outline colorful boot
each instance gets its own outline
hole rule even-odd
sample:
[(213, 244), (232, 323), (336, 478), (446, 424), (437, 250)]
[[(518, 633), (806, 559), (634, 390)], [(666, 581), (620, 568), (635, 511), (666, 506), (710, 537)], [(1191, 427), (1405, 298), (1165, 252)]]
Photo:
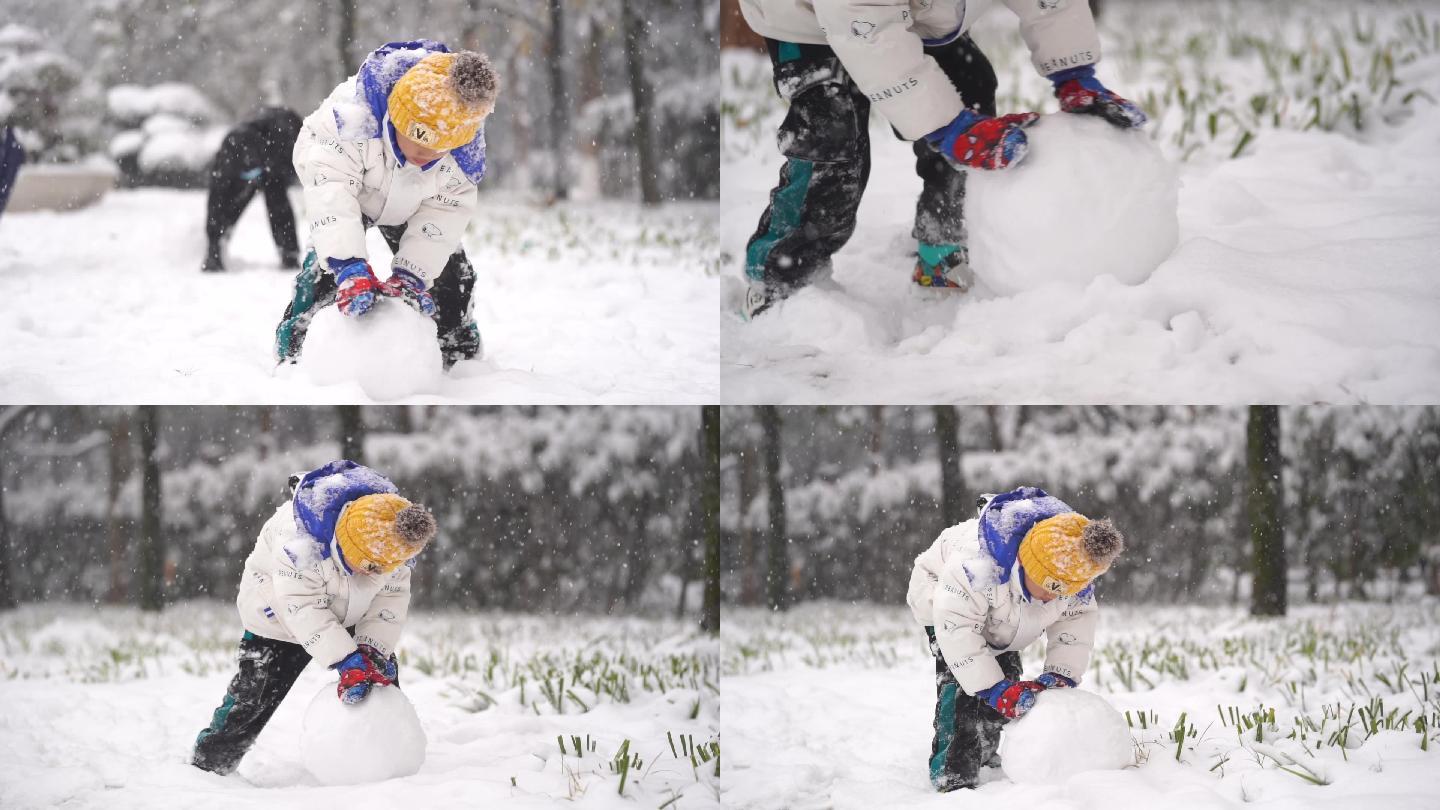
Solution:
[(921, 242), (917, 251), (918, 257), (912, 278), (914, 283), (922, 287), (937, 289), (948, 289), (964, 292), (971, 287), (974, 277), (969, 265), (967, 248), (963, 245), (933, 245)]

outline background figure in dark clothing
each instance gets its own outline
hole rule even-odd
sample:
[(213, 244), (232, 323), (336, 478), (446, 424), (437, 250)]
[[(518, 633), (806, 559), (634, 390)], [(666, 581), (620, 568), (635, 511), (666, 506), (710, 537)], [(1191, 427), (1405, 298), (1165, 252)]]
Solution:
[(24, 151), (10, 126), (5, 126), (0, 133), (0, 212), (2, 214), (18, 176), (18, 171), (26, 156)]
[(222, 251), (226, 238), (257, 190), (263, 191), (272, 234), (281, 256), (282, 267), (292, 269), (299, 267), (299, 252), (294, 215), (287, 194), (287, 187), (298, 180), (293, 166), (292, 153), (301, 125), (301, 118), (294, 111), (281, 107), (265, 107), (256, 116), (229, 131), (215, 158), (211, 169), (206, 225), (208, 248), (203, 270), (209, 272), (224, 271)]

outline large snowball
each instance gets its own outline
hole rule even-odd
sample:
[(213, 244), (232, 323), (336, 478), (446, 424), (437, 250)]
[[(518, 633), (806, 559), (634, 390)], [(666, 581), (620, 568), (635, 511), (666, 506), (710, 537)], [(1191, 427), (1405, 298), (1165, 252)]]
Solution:
[(434, 392), (439, 388), (443, 374), (443, 362), (437, 339), (437, 328), (434, 321), (399, 301), (382, 299), (366, 314), (357, 318), (346, 316), (333, 306), (324, 308), (313, 317), (298, 363), (317, 384), (328, 385), (354, 380), (371, 399), (383, 401), (396, 400), (412, 394)]
[(1055, 783), (1082, 771), (1119, 769), (1134, 763), (1134, 745), (1125, 719), (1100, 696), (1080, 689), (1056, 689), (1041, 692), (1033, 709), (1020, 719), (1007, 725), (1002, 736), (1001, 755), (1003, 772), (1014, 782), (1037, 783)]
[(412, 775), (418, 771), (425, 758), (427, 741), (413, 705), (397, 686), (375, 686), (367, 698), (358, 704), (345, 704), (337, 698), (335, 685), (329, 682), (314, 696), (304, 716), (301, 740), (302, 759), (307, 770), (321, 783), (327, 785), (350, 785)]
[(969, 170), (965, 210), (972, 266), (977, 277), (998, 294), (1012, 295), (1034, 287), (1056, 283), (1084, 286), (1101, 274), (1110, 274), (1126, 285), (1141, 283), (1174, 249), (1178, 240), (1178, 173), (1142, 131), (1123, 131), (1094, 116), (1054, 112), (1027, 129), (1030, 151), (1021, 163), (1004, 171)]

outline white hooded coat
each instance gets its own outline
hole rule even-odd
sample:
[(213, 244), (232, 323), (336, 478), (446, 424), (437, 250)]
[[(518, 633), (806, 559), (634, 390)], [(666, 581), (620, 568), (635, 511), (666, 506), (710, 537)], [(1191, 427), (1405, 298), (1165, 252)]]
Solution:
[(356, 101), (354, 77), (338, 86), (313, 114), (306, 118), (292, 155), (303, 190), (311, 241), (322, 264), (327, 259), (365, 258), (367, 254), (363, 216), (378, 225), (407, 225), (392, 266), (416, 274), (429, 288), (442, 272), (478, 205), (478, 190), (449, 153), (428, 169), (407, 162), (403, 167), (389, 137), (388, 118), (380, 124), (385, 137), (353, 137), (349, 126), (343, 135), (337, 122), (336, 111), (359, 122), (371, 114)]
[[(371, 575), (359, 570), (348, 575), (333, 556), (322, 559), (315, 541), (298, 529), (292, 501), (286, 501), (264, 525), (253, 550), (247, 559), (236, 603), (245, 629), (261, 637), (300, 644), (320, 663), (329, 667), (352, 653), (359, 644), (368, 644), (387, 656), (393, 651), (409, 614), (411, 567), (405, 564), (388, 574)], [(346, 628), (355, 627), (353, 640)]]
[[(740, 0), (741, 12), (752, 29), (766, 38), (787, 42), (829, 45), (848, 73), (884, 117), (906, 138), (914, 141), (950, 123), (965, 107), (958, 93), (934, 59), (924, 53), (924, 46), (941, 44), (957, 38), (994, 4), (993, 0)], [(1088, 0), (1000, 0), (1019, 17), (1022, 36), (1031, 52), (1033, 65), (1042, 76), (1100, 61), (1100, 43)]]
[(1046, 638), (1046, 653), (1043, 671), (1059, 674), (1078, 682), (1089, 664), (1098, 620), (1098, 607), (1092, 591), (1084, 596), (1057, 597), (1048, 603), (1027, 598), (1022, 588), (1018, 562), (1007, 583), (998, 582), (998, 565), (982, 548), (979, 537), (980, 520), (974, 519), (946, 529), (927, 550), (916, 558), (906, 599), (916, 620), (923, 626), (933, 626), (943, 657), (963, 691), (971, 695), (988, 688), (1005, 678), (995, 656), (1001, 652), (1022, 650), (1044, 634)]

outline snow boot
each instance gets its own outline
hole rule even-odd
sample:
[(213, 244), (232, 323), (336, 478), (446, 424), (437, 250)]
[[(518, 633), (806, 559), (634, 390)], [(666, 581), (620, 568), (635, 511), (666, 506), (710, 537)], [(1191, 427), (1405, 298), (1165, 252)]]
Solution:
[(217, 242), (212, 242), (208, 245), (206, 257), (202, 266), (202, 272), (224, 272), (225, 270), (221, 254), (221, 247)]
[(968, 251), (964, 245), (932, 245), (921, 243), (917, 251), (917, 259), (912, 278), (915, 284), (925, 288), (953, 290), (957, 292), (965, 292), (973, 285), (974, 276), (969, 264)]

